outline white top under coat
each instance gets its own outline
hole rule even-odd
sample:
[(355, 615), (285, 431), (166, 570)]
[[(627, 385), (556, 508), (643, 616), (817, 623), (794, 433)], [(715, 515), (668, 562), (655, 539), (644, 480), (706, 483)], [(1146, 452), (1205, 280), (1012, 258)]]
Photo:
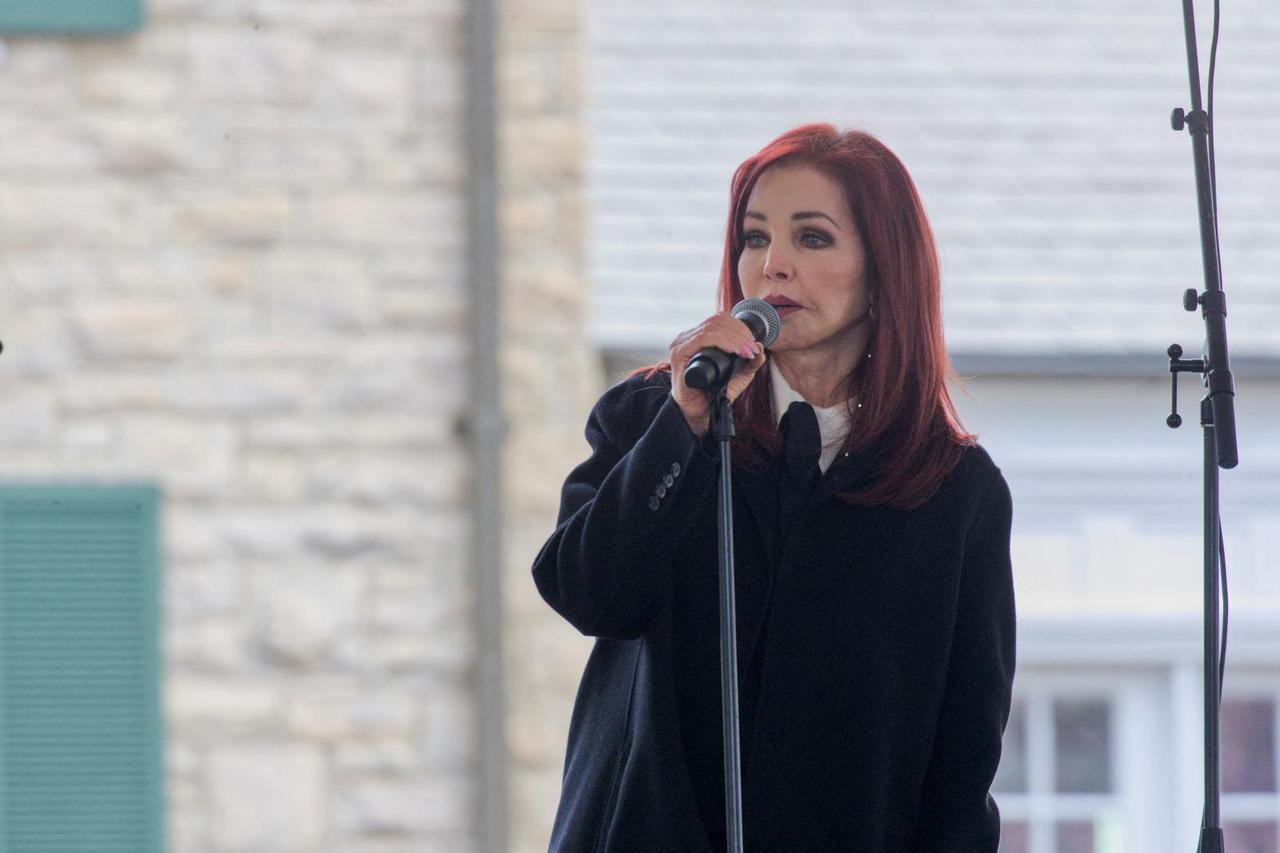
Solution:
[[(826, 408), (813, 406), (818, 423), (823, 447), (819, 461), (820, 470), (824, 473), (837, 454), (850, 426), (847, 408), (847, 403), (843, 402)], [(809, 403), (786, 382), (774, 359), (770, 356), (769, 361), (772, 400), (775, 420), (775, 425), (780, 424), (781, 419), (792, 402), (799, 401)]]

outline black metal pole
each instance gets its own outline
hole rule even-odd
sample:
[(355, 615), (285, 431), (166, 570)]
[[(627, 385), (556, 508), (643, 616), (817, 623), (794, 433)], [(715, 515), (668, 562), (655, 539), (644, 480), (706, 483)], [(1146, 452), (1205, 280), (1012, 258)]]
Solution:
[[(1192, 110), (1174, 109), (1171, 122), (1175, 132), (1188, 128), (1192, 141), (1203, 272), (1205, 291), (1188, 290), (1184, 295), (1183, 306), (1191, 312), (1200, 307), (1206, 332), (1203, 360), (1180, 361), (1181, 347), (1170, 347), (1176, 409), (1177, 372), (1203, 372), (1206, 393), (1201, 402), (1201, 423), (1203, 430), (1204, 657), (1203, 661), (1204, 703), (1204, 804), (1199, 844), (1200, 853), (1224, 853), (1224, 842), (1220, 823), (1219, 720), (1221, 681), (1219, 670), (1219, 538), (1220, 530), (1219, 467), (1230, 469), (1238, 464), (1233, 378), (1230, 370), (1226, 330), (1226, 299), (1222, 288), (1215, 203), (1216, 189), (1211, 158), (1212, 116), (1202, 108), (1195, 22), (1192, 0), (1182, 0)], [(1181, 421), (1174, 412), (1168, 422), (1174, 428)]]
[(1238, 461), (1234, 405), (1234, 385), (1230, 368), (1225, 324), (1226, 302), (1221, 283), (1214, 196), (1208, 149), (1208, 137), (1212, 133), (1211, 118), (1202, 108), (1193, 5), (1191, 0), (1183, 0), (1184, 25), (1188, 62), (1192, 109), (1189, 114), (1180, 108), (1173, 111), (1172, 124), (1176, 131), (1188, 128), (1192, 139), (1205, 291), (1197, 297), (1205, 324), (1207, 364), (1205, 381), (1212, 407), (1217, 464), (1224, 468), (1234, 468)]
[(1200, 845), (1201, 853), (1221, 853), (1224, 849), (1220, 818), (1219, 753), (1220, 710), (1219, 659), (1219, 566), (1218, 558), (1219, 506), (1219, 477), (1212, 404), (1207, 396), (1201, 403), (1201, 421), (1203, 429), (1203, 450), (1204, 472), (1203, 507), (1204, 574), (1203, 587), (1204, 624), (1203, 633), (1204, 651), (1203, 670), (1204, 692), (1204, 803)]
[(727, 846), (728, 853), (743, 853), (740, 743), (736, 615), (730, 442), (735, 433), (731, 406), (723, 384), (712, 398), (711, 429), (719, 446), (720, 468), (718, 511), (720, 602), (720, 629), (722, 705), (725, 781)]

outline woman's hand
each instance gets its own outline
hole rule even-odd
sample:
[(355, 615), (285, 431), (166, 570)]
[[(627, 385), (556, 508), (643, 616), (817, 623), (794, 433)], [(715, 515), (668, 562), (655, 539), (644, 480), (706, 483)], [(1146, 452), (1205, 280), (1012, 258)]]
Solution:
[(726, 310), (712, 316), (694, 328), (680, 333), (670, 345), (669, 356), (672, 372), (672, 396), (681, 410), (693, 433), (701, 439), (709, 429), (711, 398), (704, 390), (687, 388), (682, 376), (688, 363), (702, 348), (713, 347), (738, 355), (739, 363), (726, 389), (729, 402), (733, 402), (746, 388), (759, 370), (767, 362), (763, 345), (756, 342), (749, 328)]

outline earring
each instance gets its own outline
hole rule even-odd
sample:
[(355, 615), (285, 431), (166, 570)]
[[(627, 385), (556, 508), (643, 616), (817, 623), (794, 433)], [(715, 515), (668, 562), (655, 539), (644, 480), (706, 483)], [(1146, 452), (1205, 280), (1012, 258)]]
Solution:
[(868, 314), (870, 318), (874, 321), (877, 316), (876, 310), (876, 306), (873, 304), (868, 307)]

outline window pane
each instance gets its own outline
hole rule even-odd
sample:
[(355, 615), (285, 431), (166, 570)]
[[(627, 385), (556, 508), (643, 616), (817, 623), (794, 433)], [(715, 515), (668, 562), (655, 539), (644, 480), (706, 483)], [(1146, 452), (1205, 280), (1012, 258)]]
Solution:
[(1223, 701), (1220, 718), (1220, 769), (1222, 790), (1226, 792), (1273, 792), (1277, 790), (1277, 778), (1275, 762), (1275, 707), (1271, 701), (1263, 699)]
[(1027, 792), (1025, 715), (1022, 702), (1016, 701), (1011, 704), (1010, 716), (1004, 733), (1001, 759), (991, 790), (998, 792)]
[(1061, 792), (1105, 793), (1111, 791), (1110, 744), (1110, 708), (1107, 700), (1091, 699), (1087, 700), (1055, 700), (1053, 709), (1056, 774), (1056, 791)]
[(1227, 823), (1223, 825), (1225, 847), (1232, 853), (1278, 853), (1277, 840), (1280, 829), (1275, 821), (1269, 822)]
[(1056, 853), (1094, 853), (1094, 832), (1092, 823), (1085, 821), (1060, 821), (1055, 824), (1055, 847)]
[(1018, 821), (1006, 821), (1002, 825), (999, 847), (999, 853), (1029, 853), (1029, 827), (1026, 822)]

